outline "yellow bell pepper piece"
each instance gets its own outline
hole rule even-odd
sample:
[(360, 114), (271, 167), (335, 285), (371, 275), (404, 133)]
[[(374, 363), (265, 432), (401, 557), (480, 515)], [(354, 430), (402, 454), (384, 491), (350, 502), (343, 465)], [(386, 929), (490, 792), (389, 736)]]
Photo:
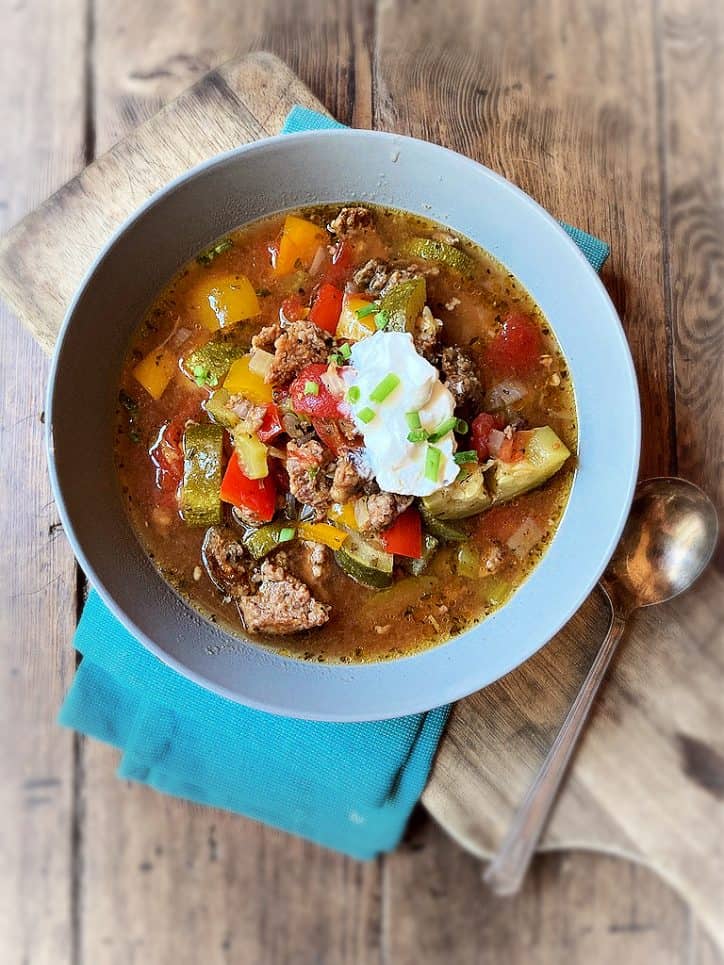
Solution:
[(356, 311), (370, 304), (370, 300), (361, 296), (345, 294), (342, 308), (335, 335), (336, 339), (345, 339), (353, 341), (358, 341), (377, 332), (373, 313), (362, 318), (358, 318)]
[(269, 473), (267, 458), (267, 448), (259, 439), (256, 433), (249, 433), (236, 429), (233, 434), (234, 448), (244, 475), (250, 480), (265, 478)]
[(178, 358), (166, 348), (159, 347), (147, 354), (133, 369), (133, 375), (151, 396), (154, 400), (158, 400), (163, 394), (178, 368)]
[(317, 225), (311, 222), (294, 215), (288, 215), (285, 219), (274, 269), (276, 274), (281, 275), (289, 273), (295, 268), (296, 262), (300, 261), (303, 267), (308, 267), (320, 245), (325, 244), (328, 240), (327, 233)]
[(357, 532), (359, 528), (357, 522), (354, 507), (354, 500), (344, 503), (333, 503), (329, 509), (327, 514), (329, 519), (345, 527)]
[(247, 354), (233, 362), (223, 384), (224, 388), (233, 394), (240, 394), (252, 402), (259, 404), (267, 404), (273, 401), (272, 387), (265, 383), (264, 379), (250, 370), (250, 355)]
[(222, 328), (229, 327), (238, 322), (254, 317), (260, 313), (261, 309), (255, 290), (247, 277), (239, 274), (229, 274), (210, 279), (205, 278), (194, 289), (191, 300), (192, 306), (195, 310), (202, 325), (212, 332)]
[(329, 546), (332, 550), (338, 550), (343, 544), (347, 537), (347, 533), (335, 526), (325, 523), (302, 523), (298, 526), (297, 533), (299, 538), (316, 542)]

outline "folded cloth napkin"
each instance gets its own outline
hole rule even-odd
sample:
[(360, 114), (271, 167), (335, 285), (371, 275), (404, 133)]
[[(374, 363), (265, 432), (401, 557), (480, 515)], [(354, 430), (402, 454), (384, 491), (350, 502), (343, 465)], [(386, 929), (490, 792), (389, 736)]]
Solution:
[[(450, 709), (444, 706), (425, 713), (385, 721), (354, 723), (323, 723), (279, 717), (234, 703), (202, 688), (163, 664), (128, 633), (92, 590), (82, 615), (73, 643), (83, 658), (59, 715), (60, 723), (122, 749), (119, 777), (143, 782), (164, 793), (247, 815), (361, 860), (396, 847), (411, 811), (423, 790)], [(292, 109), (282, 133), (342, 126), (335, 121), (302, 107)], [(598, 271), (608, 255), (608, 246), (583, 231), (563, 225)]]

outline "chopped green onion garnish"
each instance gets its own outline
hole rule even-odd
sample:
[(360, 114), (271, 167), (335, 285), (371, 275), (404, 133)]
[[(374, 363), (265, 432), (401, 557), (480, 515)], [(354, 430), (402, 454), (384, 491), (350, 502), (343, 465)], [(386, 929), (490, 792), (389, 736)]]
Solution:
[(405, 414), (405, 418), (408, 426), (411, 430), (420, 429), (421, 427), (421, 423), (420, 416), (418, 411), (412, 411)]
[(476, 462), (478, 461), (478, 457), (476, 451), (472, 450), (467, 451), (460, 451), (454, 454), (454, 461), (459, 465)]
[(354, 404), (359, 401), (361, 393), (359, 387), (356, 385), (352, 385), (348, 390), (346, 395), (347, 401)]
[(333, 353), (328, 356), (328, 362), (337, 365), (341, 365), (344, 361), (340, 353)]
[(454, 431), (458, 434), (463, 435), (467, 434), (469, 430), (469, 426), (467, 422), (462, 419), (458, 419), (457, 424)]
[(430, 442), (438, 442), (448, 433), (457, 427), (458, 420), (454, 417), (450, 417), (443, 422), (430, 434), (429, 438)]
[(442, 454), (441, 451), (433, 446), (429, 446), (427, 450), (425, 464), (425, 478), (433, 482), (437, 482), (439, 474), (440, 464)]
[(377, 312), (374, 319), (375, 325), (378, 330), (384, 330), (389, 322), (389, 314), (384, 310)]
[(290, 527), (285, 527), (280, 530), (278, 534), (277, 541), (280, 542), (284, 542), (289, 541), (293, 539), (295, 535), (295, 529)]
[(319, 394), (319, 384), (314, 381), (305, 381), (304, 388), (304, 395), (313, 395), (315, 396)]
[(348, 343), (343, 343), (340, 348), (340, 352), (341, 356), (345, 359), (349, 359), (351, 355), (351, 349)]
[(383, 402), (400, 384), (400, 379), (397, 375), (390, 373), (374, 388), (370, 394), (370, 400), (377, 403)]
[(409, 432), (407, 438), (409, 442), (414, 443), (418, 443), (422, 442), (427, 441), (428, 437), (428, 433), (424, 429), (420, 428), (418, 429), (414, 429)]
[(358, 417), (362, 422), (366, 424), (372, 421), (375, 417), (375, 411), (368, 407), (365, 407), (357, 413)]
[(370, 302), (370, 303), (358, 309), (357, 309), (355, 313), (358, 319), (361, 319), (375, 313), (379, 312), (379, 304), (375, 302)]

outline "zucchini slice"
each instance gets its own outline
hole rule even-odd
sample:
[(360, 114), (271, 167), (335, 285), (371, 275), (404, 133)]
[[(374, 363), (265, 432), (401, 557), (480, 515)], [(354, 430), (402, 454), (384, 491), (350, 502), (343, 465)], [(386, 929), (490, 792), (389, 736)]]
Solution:
[(427, 296), (425, 278), (420, 276), (395, 285), (381, 300), (380, 307), (388, 316), (387, 331), (412, 332), (414, 328), (414, 323), (421, 313), (425, 305)]
[(462, 475), (450, 485), (424, 497), (422, 501), (424, 509), (429, 515), (443, 520), (460, 519), (475, 515), (490, 507), (492, 500), (486, 488), (483, 469), (479, 467), (467, 475)]
[(554, 475), (563, 465), (570, 455), (570, 451), (549, 426), (520, 431), (516, 438), (522, 442), (524, 450), (524, 458), (509, 463), (496, 459), (494, 465), (486, 474), (486, 479), (489, 483), (494, 503), (500, 503), (511, 499), (541, 485)]
[(184, 521), (191, 526), (208, 526), (220, 523), (222, 518), (220, 493), (222, 472), (223, 429), (219, 425), (191, 423), (186, 427), (183, 439), (184, 470), (180, 501), (180, 508)]
[(404, 246), (405, 255), (425, 260), (437, 262), (465, 276), (473, 275), (474, 263), (472, 257), (459, 247), (437, 240), (426, 238), (412, 238)]
[(203, 372), (208, 384), (213, 388), (222, 382), (233, 362), (245, 355), (249, 350), (251, 338), (241, 337), (237, 331), (226, 331), (222, 330), (212, 335), (208, 341), (194, 350), (183, 359), (183, 368), (191, 378), (196, 377), (196, 372)]
[(386, 552), (365, 541), (355, 533), (350, 532), (343, 546), (335, 552), (335, 560), (345, 574), (360, 584), (376, 589), (386, 589), (392, 585), (394, 559), (393, 555)]

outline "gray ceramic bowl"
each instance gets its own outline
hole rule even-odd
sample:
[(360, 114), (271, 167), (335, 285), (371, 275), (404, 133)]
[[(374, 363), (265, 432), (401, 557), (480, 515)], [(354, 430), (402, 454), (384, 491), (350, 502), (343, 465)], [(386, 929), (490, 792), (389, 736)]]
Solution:
[[(640, 431), (637, 387), (629, 351), (616, 313), (596, 273), (557, 223), (524, 193), (482, 166), (432, 144), (384, 133), (335, 130), (267, 139), (213, 159), (165, 187), (116, 233), (94, 264), (69, 309), (54, 357), (48, 403), (48, 439), (51, 473), (62, 521), (83, 569), (115, 615), (155, 655), (200, 684), (244, 704), (290, 716), (336, 720), (380, 719), (428, 709), (480, 689), (523, 662), (544, 644), (578, 608), (599, 577), (617, 541), (628, 512), (637, 473)], [(183, 263), (218, 236), (243, 223), (291, 206), (351, 200), (369, 201), (409, 210), (443, 223), (473, 239), (500, 259), (530, 291), (555, 329), (573, 376), (580, 426), (580, 464), (565, 517), (545, 558), (504, 608), (465, 635), (420, 654), (394, 661), (358, 666), (310, 664), (285, 658), (226, 634), (202, 618), (169, 588), (143, 553), (125, 517), (113, 465), (111, 427), (120, 368), (131, 331), (158, 290)]]

